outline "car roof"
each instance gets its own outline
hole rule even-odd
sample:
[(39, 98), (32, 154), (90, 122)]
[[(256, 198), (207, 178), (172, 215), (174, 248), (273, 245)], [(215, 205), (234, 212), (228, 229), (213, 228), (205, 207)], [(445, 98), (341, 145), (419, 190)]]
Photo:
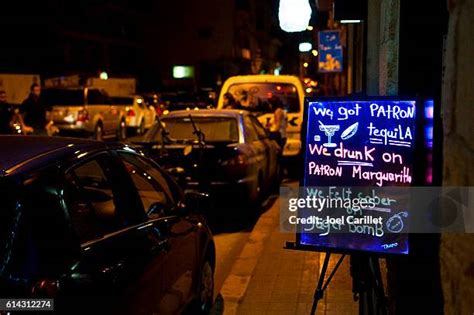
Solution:
[(79, 151), (83, 152), (104, 149), (108, 148), (105, 143), (97, 141), (84, 139), (59, 137), (33, 136), (25, 136), (13, 135), (11, 136), (0, 136), (0, 147), (6, 148), (0, 152), (0, 177), (20, 172), (24, 169), (30, 169), (47, 165), (52, 162), (60, 161), (72, 156)]
[(301, 82), (299, 78), (295, 76), (291, 75), (279, 75), (259, 74), (254, 75), (242, 75), (229, 77), (226, 81), (233, 84), (236, 83), (261, 83), (265, 82), (276, 83), (299, 83)]
[(248, 115), (249, 112), (244, 110), (230, 109), (201, 109), (197, 110), (182, 110), (172, 111), (162, 117), (163, 120), (169, 117), (184, 117), (190, 115), (197, 117), (197, 116), (201, 117), (205, 116), (210, 117), (220, 117), (224, 116), (236, 118), (240, 117), (242, 115)]

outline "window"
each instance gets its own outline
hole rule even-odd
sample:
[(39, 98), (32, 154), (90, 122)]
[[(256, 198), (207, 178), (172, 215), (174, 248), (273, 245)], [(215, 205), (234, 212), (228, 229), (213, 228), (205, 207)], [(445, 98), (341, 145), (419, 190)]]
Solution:
[[(222, 117), (210, 117), (194, 116), (192, 119), (198, 129), (200, 129), (205, 136), (205, 140), (208, 142), (239, 142), (239, 136), (236, 118)], [(194, 130), (191, 119), (185, 116), (186, 117), (175, 117), (165, 118), (162, 120), (165, 124), (167, 130), (171, 139), (188, 141), (191, 140), (196, 140), (196, 135), (194, 134)], [(159, 138), (161, 133), (156, 134)]]
[(89, 105), (94, 105), (107, 104), (107, 97), (100, 91), (96, 89), (89, 89), (87, 94), (88, 102)]
[(258, 136), (256, 131), (254, 125), (248, 116), (247, 116), (245, 117), (244, 118), (244, 126), (246, 142), (251, 142), (256, 141), (258, 140)]
[(118, 105), (133, 105), (133, 101), (134, 101), (132, 97), (112, 97), (112, 100), (113, 104)]
[(118, 154), (121, 156), (125, 166), (133, 181), (137, 189), (145, 211), (147, 213), (155, 206), (159, 206), (162, 210), (174, 208), (175, 202), (167, 181), (158, 169), (137, 155), (122, 152)]
[(259, 139), (263, 139), (268, 138), (267, 133), (265, 129), (258, 120), (258, 119), (252, 116), (251, 115), (251, 119), (254, 124)]
[(295, 85), (288, 83), (276, 83), (268, 82), (262, 83), (256, 82), (254, 83), (237, 83), (230, 86), (227, 92), (232, 94), (237, 102), (247, 110), (262, 113), (273, 113), (276, 106), (281, 105), (290, 113), (296, 113), (300, 111), (299, 97), (297, 89)]
[(72, 169), (66, 173), (66, 202), (72, 222), (81, 241), (84, 242), (96, 239), (106, 234), (119, 230), (128, 225), (126, 217), (121, 209), (117, 207), (115, 196), (108, 173), (102, 166), (110, 162), (105, 155), (104, 155)]

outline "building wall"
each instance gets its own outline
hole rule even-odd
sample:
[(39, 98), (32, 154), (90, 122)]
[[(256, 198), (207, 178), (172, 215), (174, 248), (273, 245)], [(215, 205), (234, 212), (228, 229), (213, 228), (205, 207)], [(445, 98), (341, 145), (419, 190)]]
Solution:
[(368, 0), (367, 51), (367, 68), (366, 83), (368, 95), (397, 95), (398, 89), (399, 39), (400, 13), (400, 0)]
[[(443, 80), (443, 90), (442, 109), (444, 130), (444, 151), (443, 186), (474, 186), (474, 133), (472, 129), (472, 120), (474, 116), (474, 63), (472, 57), (474, 53), (474, 0), (448, 0), (450, 12), (449, 27), (446, 46), (445, 65), (445, 74)], [(446, 314), (472, 314), (474, 310), (474, 234), (446, 234), (442, 236), (440, 261), (442, 282), (444, 295), (444, 309)]]
[(400, 8), (400, 0), (382, 0), (381, 5), (380, 34), (379, 63), (379, 93), (382, 95), (397, 95), (398, 91), (398, 54), (399, 40)]
[(207, 0), (203, 1), (196, 0), (178, 1), (157, 1), (152, 11), (153, 17), (147, 21), (146, 31), (149, 40), (146, 44), (146, 58), (149, 65), (162, 80), (164, 85), (175, 84), (194, 85), (195, 80), (172, 80), (172, 65), (189, 65), (195, 67), (195, 74), (197, 83), (206, 74), (201, 71), (200, 66), (223, 60), (231, 60), (234, 55), (234, 1)]

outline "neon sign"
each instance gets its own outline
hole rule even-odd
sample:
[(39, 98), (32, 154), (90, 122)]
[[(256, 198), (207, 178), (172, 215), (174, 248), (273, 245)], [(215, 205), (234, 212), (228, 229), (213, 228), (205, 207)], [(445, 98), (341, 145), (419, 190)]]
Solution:
[[(316, 100), (307, 99), (307, 106), (305, 116), (305, 169), (302, 183), (304, 187), (348, 187), (364, 189), (371, 188), (390, 193), (386, 186), (410, 186), (413, 182), (413, 164), (415, 145), (416, 101), (408, 99), (374, 99), (355, 100)], [(408, 241), (405, 229), (409, 214), (405, 209), (400, 209), (393, 205), (389, 207), (376, 207), (370, 211), (362, 210), (356, 211), (356, 217), (362, 218), (367, 215), (379, 215), (385, 221), (384, 225), (372, 230), (358, 230), (348, 225), (347, 230), (339, 230), (332, 225), (332, 232), (321, 233), (305, 230), (300, 232), (299, 241), (300, 245), (347, 250), (355, 250), (404, 254), (408, 253)], [(354, 215), (353, 209), (339, 209), (330, 216)]]

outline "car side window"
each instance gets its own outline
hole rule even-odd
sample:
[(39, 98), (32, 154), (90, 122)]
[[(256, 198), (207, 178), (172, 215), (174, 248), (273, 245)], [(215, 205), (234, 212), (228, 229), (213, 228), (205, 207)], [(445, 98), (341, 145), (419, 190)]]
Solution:
[(106, 104), (107, 102), (107, 97), (100, 91), (96, 89), (89, 89), (87, 94), (88, 104), (91, 105), (95, 105)]
[(252, 116), (251, 119), (253, 123), (257, 133), (259, 139), (263, 139), (268, 138), (267, 132), (266, 132), (264, 128), (258, 120), (257, 118)]
[(244, 117), (244, 131), (247, 143), (248, 142), (258, 141), (258, 136), (254, 126), (252, 122), (249, 117)]
[(115, 193), (112, 187), (110, 177), (102, 165), (101, 161), (103, 157), (99, 156), (68, 171), (65, 176), (66, 182), (66, 202), (72, 222), (81, 241), (86, 242), (99, 238), (106, 234), (117, 231), (127, 226), (125, 218), (121, 214), (117, 206)]
[(118, 152), (121, 158), (136, 187), (145, 211), (147, 214), (152, 210), (157, 209), (162, 212), (154, 213), (154, 214), (159, 216), (164, 214), (165, 209), (169, 209), (174, 208), (175, 204), (168, 182), (157, 168), (144, 159), (136, 155), (123, 152)]

